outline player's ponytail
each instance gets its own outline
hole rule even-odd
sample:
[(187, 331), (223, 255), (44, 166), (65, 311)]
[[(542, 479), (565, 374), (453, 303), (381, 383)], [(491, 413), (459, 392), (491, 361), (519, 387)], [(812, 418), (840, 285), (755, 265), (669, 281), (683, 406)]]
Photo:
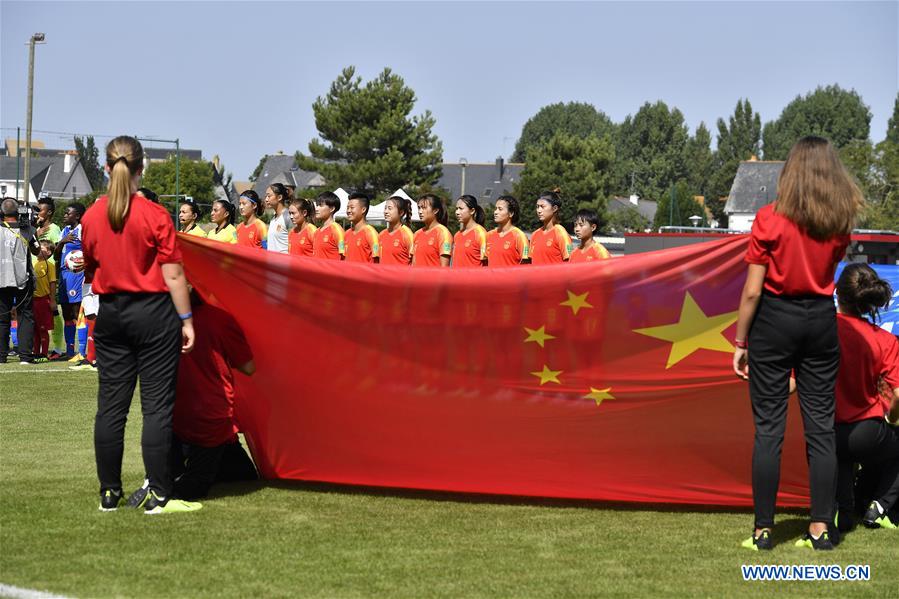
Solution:
[(272, 183), (268, 189), (277, 197), (277, 203), (287, 206), (289, 203), (290, 193), (287, 187), (280, 183)]
[(412, 201), (400, 196), (392, 196), (387, 200), (392, 202), (400, 214), (400, 220), (402, 224), (408, 227), (411, 227), (412, 219)]
[(233, 225), (235, 221), (235, 216), (236, 210), (235, 206), (231, 202), (224, 200), (219, 199), (214, 201), (213, 204), (217, 204), (228, 214), (227, 221), (227, 225)]
[(836, 289), (839, 306), (844, 313), (859, 317), (869, 316), (875, 324), (879, 317), (879, 309), (886, 307), (892, 298), (892, 289), (888, 282), (879, 278), (876, 272), (869, 266), (863, 263), (853, 263), (846, 266), (837, 282)]
[(130, 203), (131, 194), (135, 191), (132, 185), (133, 177), (140, 174), (143, 168), (143, 160), (144, 154), (142, 146), (135, 138), (128, 136), (119, 136), (110, 141), (106, 148), (106, 163), (110, 171), (110, 180), (107, 195), (107, 218), (112, 229), (117, 232), (123, 230)]
[(485, 210), (478, 204), (477, 200), (474, 196), (466, 194), (461, 196), (458, 200), (463, 202), (469, 210), (474, 213), (474, 221), (479, 225), (484, 226), (486, 219)]
[(541, 193), (537, 200), (538, 201), (542, 200), (557, 208), (553, 215), (553, 224), (559, 224), (561, 217), (562, 200), (561, 195), (561, 189), (557, 187), (550, 191), (545, 191)]
[(419, 196), (418, 201), (427, 201), (430, 205), (432, 209), (436, 211), (436, 219), (438, 223), (444, 226), (448, 226), (448, 212), (444, 200), (435, 194), (431, 193), (427, 193)]
[(260, 201), (257, 193), (253, 190), (247, 190), (240, 195), (240, 199), (241, 198), (245, 199), (253, 204), (254, 208), (254, 212), (257, 217), (261, 217), (264, 212), (264, 207)]

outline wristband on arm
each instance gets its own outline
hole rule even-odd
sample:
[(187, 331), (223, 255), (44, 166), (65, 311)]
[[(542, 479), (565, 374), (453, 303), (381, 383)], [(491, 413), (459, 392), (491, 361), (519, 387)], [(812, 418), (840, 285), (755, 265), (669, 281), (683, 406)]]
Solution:
[(192, 318), (192, 312), (186, 312), (188, 313), (178, 315), (180, 319), (180, 320), (184, 321), (188, 319)]
[(742, 349), (748, 349), (748, 341), (744, 340), (735, 339), (734, 343), (737, 348)]

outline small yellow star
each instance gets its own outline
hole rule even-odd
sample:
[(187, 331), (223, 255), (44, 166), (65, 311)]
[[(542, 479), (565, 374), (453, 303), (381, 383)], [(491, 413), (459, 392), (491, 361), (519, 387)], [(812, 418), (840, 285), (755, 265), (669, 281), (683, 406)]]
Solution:
[(575, 294), (570, 291), (566, 291), (568, 299), (559, 305), (570, 307), (575, 315), (577, 315), (578, 311), (583, 308), (590, 308), (594, 307), (587, 301), (588, 292), (578, 295)]
[(585, 399), (589, 399), (594, 400), (597, 406), (601, 405), (602, 401), (609, 399), (617, 399), (610, 393), (611, 387), (604, 389), (598, 389), (591, 387), (590, 389), (590, 393), (582, 397)]
[(634, 330), (633, 332), (672, 343), (667, 362), (666, 369), (670, 368), (693, 353), (701, 349), (730, 353), (734, 349), (730, 342), (721, 333), (737, 320), (738, 311), (711, 316), (707, 316), (687, 291), (685, 296), (678, 323)]
[(543, 385), (548, 382), (553, 382), (557, 384), (561, 384), (558, 377), (562, 372), (561, 370), (557, 371), (550, 370), (547, 365), (544, 365), (542, 371), (531, 372), (532, 375), (540, 378), (540, 385)]
[(538, 329), (530, 329), (524, 326), (524, 330), (527, 332), (528, 336), (523, 343), (531, 342), (535, 342), (542, 348), (544, 347), (545, 341), (555, 339), (555, 337), (545, 332), (545, 324)]

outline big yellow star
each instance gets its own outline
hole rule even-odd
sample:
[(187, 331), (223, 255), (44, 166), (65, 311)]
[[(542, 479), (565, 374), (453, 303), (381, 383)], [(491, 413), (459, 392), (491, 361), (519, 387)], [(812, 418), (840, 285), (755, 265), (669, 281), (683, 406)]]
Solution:
[(538, 329), (530, 329), (524, 326), (524, 329), (528, 335), (528, 336), (523, 343), (531, 342), (535, 342), (542, 348), (544, 347), (545, 341), (555, 339), (555, 337), (545, 332), (545, 324)]
[(668, 369), (698, 350), (705, 349), (729, 353), (735, 349), (721, 332), (737, 320), (738, 311), (712, 316), (706, 316), (693, 299), (688, 291), (683, 301), (679, 322), (672, 324), (634, 330), (633, 332), (670, 342), (672, 343), (666, 367)]
[(604, 389), (597, 389), (590, 386), (590, 393), (582, 397), (585, 399), (589, 399), (594, 400), (597, 406), (601, 405), (602, 401), (609, 399), (615, 399), (615, 397), (610, 393), (611, 387)]
[(540, 384), (541, 386), (548, 382), (552, 382), (557, 384), (561, 384), (558, 377), (562, 372), (561, 370), (557, 371), (550, 370), (547, 365), (544, 365), (542, 371), (531, 372), (532, 375), (540, 378)]
[(588, 292), (578, 295), (577, 295), (570, 291), (567, 292), (568, 299), (559, 305), (570, 307), (575, 315), (577, 315), (578, 311), (583, 308), (590, 308), (594, 307), (587, 301)]

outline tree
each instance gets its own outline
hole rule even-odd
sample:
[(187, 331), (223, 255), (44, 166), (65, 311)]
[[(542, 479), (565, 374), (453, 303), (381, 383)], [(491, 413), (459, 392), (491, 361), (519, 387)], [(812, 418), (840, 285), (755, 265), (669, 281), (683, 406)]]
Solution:
[(863, 224), (865, 228), (899, 231), (899, 94), (897, 94), (893, 114), (889, 120), (885, 139), (874, 148), (871, 159), (871, 178), (866, 193), (868, 205)]
[(786, 106), (777, 120), (766, 123), (763, 130), (763, 147), (765, 160), (784, 160), (793, 144), (804, 136), (813, 135), (827, 138), (839, 149), (856, 140), (865, 140), (869, 139), (871, 114), (870, 110), (854, 90), (847, 91), (835, 85), (820, 87), (802, 97), (798, 96)]
[(694, 136), (687, 141), (686, 150), (687, 181), (694, 194), (698, 195), (707, 196), (710, 181), (714, 165), (714, 159), (711, 149), (711, 133), (702, 121), (697, 128)]
[(885, 141), (887, 141), (899, 145), (899, 92), (894, 102), (894, 108), (893, 113), (888, 122), (888, 126)]
[(654, 104), (645, 103), (633, 117), (627, 116), (618, 129), (616, 152), (619, 158), (616, 171), (617, 192), (630, 189), (641, 196), (656, 200), (666, 193), (672, 184), (687, 178), (686, 147), (689, 136), (683, 115), (677, 108), (669, 109), (664, 102), (659, 101)]
[(658, 200), (657, 211), (653, 223), (653, 228), (657, 229), (662, 226), (692, 226), (693, 224), (689, 219), (690, 215), (704, 216), (704, 210), (694, 198), (690, 188), (686, 181), (679, 181), (674, 186), (674, 202), (672, 207), (671, 189)]
[(309, 142), (309, 157), (297, 152), (297, 162), (302, 169), (321, 173), (333, 188), (339, 186), (352, 190), (366, 190), (374, 194), (389, 192), (401, 186), (436, 182), (441, 173), (442, 144), (431, 131), (436, 121), (429, 111), (419, 116), (409, 117), (417, 100), (414, 91), (405, 85), (403, 79), (386, 68), (374, 79), (363, 85), (361, 77), (355, 77), (355, 68), (351, 66), (344, 69), (332, 85), (327, 96), (317, 98), (312, 107), (319, 138)]
[(582, 139), (592, 135), (601, 138), (608, 134), (614, 134), (615, 124), (603, 113), (590, 104), (577, 102), (559, 103), (545, 106), (526, 122), (511, 158), (511, 162), (528, 162), (528, 151), (532, 148), (544, 145), (555, 133), (565, 133)]
[(610, 230), (617, 233), (634, 232), (642, 232), (650, 227), (650, 221), (645, 217), (634, 207), (628, 206), (627, 208), (614, 212), (609, 215), (609, 226)]
[(267, 157), (267, 155), (263, 155), (260, 160), (258, 164), (250, 176), (248, 180), (251, 182), (255, 182), (262, 173)]
[(726, 225), (727, 218), (724, 212), (725, 202), (720, 199), (728, 196), (740, 162), (759, 155), (761, 131), (762, 127), (760, 115), (754, 112), (748, 99), (742, 99), (737, 102), (733, 115), (726, 122), (721, 117), (717, 121), (717, 148), (715, 153), (713, 170), (706, 194), (706, 204), (714, 217), (722, 226)]
[[(202, 204), (211, 204), (215, 197), (213, 187), (213, 165), (206, 161), (181, 160), (179, 177), (180, 193), (184, 195), (192, 196), (195, 202)], [(176, 191), (176, 159), (174, 155), (170, 155), (164, 162), (151, 162), (144, 171), (142, 186), (149, 188), (161, 196), (166, 195), (174, 195)]]
[(590, 208), (596, 210), (601, 220), (600, 229), (604, 228), (607, 198), (611, 189), (612, 174), (611, 169), (614, 159), (614, 147), (610, 136), (599, 138), (594, 135), (582, 138), (566, 133), (558, 133), (549, 139), (545, 145), (533, 147), (530, 151), (527, 163), (515, 188), (515, 193), (523, 207), (520, 225), (527, 230), (533, 230), (539, 225), (532, 205), (542, 191), (560, 188), (563, 201), (560, 218), (563, 225), (570, 225), (578, 208)]
[(105, 188), (105, 178), (103, 170), (99, 162), (99, 151), (95, 144), (93, 136), (88, 136), (84, 138), (75, 135), (74, 141), (78, 155), (86, 176), (93, 190), (99, 190)]

